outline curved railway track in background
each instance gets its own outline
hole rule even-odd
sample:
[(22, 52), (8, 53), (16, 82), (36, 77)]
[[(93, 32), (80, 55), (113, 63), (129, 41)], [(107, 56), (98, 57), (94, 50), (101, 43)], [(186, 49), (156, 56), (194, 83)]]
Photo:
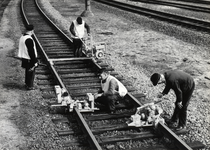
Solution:
[(97, 2), (98, 2), (111, 6), (124, 10), (130, 12), (141, 15), (148, 16), (152, 18), (167, 22), (172, 23), (185, 27), (192, 29), (209, 33), (210, 31), (210, 22), (202, 20), (192, 18), (184, 16), (177, 15), (164, 12), (162, 12), (150, 9), (137, 6), (129, 4), (122, 2), (111, 0), (93, 0)]
[(179, 2), (184, 2), (198, 4), (204, 4), (202, 5), (208, 4), (209, 6), (210, 2), (210, 1), (206, 0), (183, 0), (185, 1), (179, 0), (175, 0)]
[(183, 9), (195, 11), (201, 12), (210, 13), (210, 3), (207, 3), (207, 0), (205, 4), (199, 4), (199, 2), (196, 3), (196, 1), (192, 2), (180, 1), (172, 1), (156, 0), (132, 0), (135, 2), (139, 2), (151, 4), (162, 5), (166, 6), (170, 6)]
[[(135, 89), (114, 71), (115, 70), (102, 62), (104, 61), (99, 61), (96, 63), (94, 59), (86, 57), (75, 58), (73, 55), (71, 39), (64, 34), (43, 12), (37, 2), (37, 0), (21, 0), (21, 10), (25, 25), (26, 24), (33, 24), (35, 27), (35, 33), (34, 38), (37, 45), (39, 61), (47, 65), (45, 66), (40, 66), (37, 70), (37, 83), (45, 99), (49, 101), (53, 104), (56, 96), (54, 90), (54, 85), (60, 85), (61, 88), (66, 88), (72, 99), (82, 100), (86, 99), (86, 93), (93, 93), (97, 92), (100, 86), (100, 82), (98, 78), (97, 73), (100, 69), (105, 67), (111, 71), (111, 74), (118, 78), (127, 87), (129, 92), (126, 96), (126, 100), (129, 101), (130, 105), (121, 104), (117, 105), (118, 113), (112, 115), (102, 110), (89, 113), (81, 113), (79, 109), (75, 108), (74, 109), (73, 113), (68, 113), (68, 109), (66, 106), (64, 110), (66, 114), (61, 118), (51, 120), (55, 123), (67, 123), (69, 127), (69, 130), (62, 130), (56, 129), (59, 136), (69, 135), (73, 135), (76, 140), (71, 140), (64, 142), (64, 146), (80, 145), (84, 146), (84, 149), (94, 149), (101, 150), (104, 145), (112, 143), (131, 141), (139, 141), (151, 138), (153, 139), (158, 138), (166, 138), (170, 140), (170, 143), (173, 143), (173, 148), (178, 149), (187, 150), (203, 148), (203, 144), (199, 142), (193, 142), (187, 144), (178, 137), (177, 134), (183, 134), (187, 132), (186, 130), (181, 132), (172, 132), (166, 125), (159, 123), (157, 127), (161, 134), (154, 134), (154, 128), (144, 129), (140, 132), (139, 128), (133, 127), (128, 127), (124, 122), (135, 112), (136, 108), (142, 105), (138, 99), (145, 99), (144, 94), (137, 94), (133, 95), (131, 94)], [(157, 144), (148, 148), (150, 149), (155, 149), (159, 148), (163, 149), (167, 149), (165, 144), (160, 145)], [(109, 136), (109, 132), (116, 133), (115, 136)], [(111, 126), (109, 120), (113, 121)], [(120, 131), (124, 131), (123, 135)], [(72, 129), (77, 127), (77, 130)]]

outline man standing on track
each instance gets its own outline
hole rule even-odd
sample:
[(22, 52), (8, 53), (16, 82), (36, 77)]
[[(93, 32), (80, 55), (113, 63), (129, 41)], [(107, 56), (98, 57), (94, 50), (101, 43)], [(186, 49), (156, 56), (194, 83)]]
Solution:
[(37, 54), (36, 46), (34, 41), (32, 37), (33, 33), (34, 27), (33, 25), (27, 25), (26, 27), (26, 31), (20, 38), (19, 42), (19, 46), (18, 57), (22, 59), (22, 63), (21, 67), (25, 68), (25, 85), (27, 90), (34, 90), (34, 83), (35, 73), (35, 69), (38, 65)]
[(83, 41), (82, 41), (85, 35), (85, 28), (89, 37), (90, 35), (90, 28), (88, 24), (80, 17), (79, 16), (76, 20), (72, 21), (71, 25), (70, 26), (70, 30), (69, 28), (71, 35), (72, 33), (73, 43), (74, 55), (75, 57), (79, 57), (82, 56), (82, 47)]
[(170, 121), (169, 124), (170, 127), (175, 127), (175, 125), (177, 122), (178, 120), (178, 125), (176, 129), (177, 130), (181, 130), (185, 128), (186, 128), (187, 110), (191, 97), (195, 87), (195, 84), (193, 78), (188, 74), (184, 72), (177, 70), (170, 70), (172, 71), (168, 71), (163, 74), (155, 73), (152, 75), (150, 79), (154, 86), (155, 86), (158, 84), (165, 83), (166, 86), (165, 87), (162, 93), (159, 93), (158, 97), (160, 98), (164, 95), (169, 93), (168, 92), (172, 89), (174, 90), (176, 97), (175, 105), (175, 109)]
[(111, 113), (115, 113), (115, 106), (116, 102), (122, 100), (127, 93), (127, 90), (123, 84), (118, 80), (114, 77), (110, 75), (108, 71), (106, 69), (102, 69), (99, 74), (100, 74), (101, 84), (101, 90), (97, 93), (94, 95), (95, 99), (95, 103), (96, 102), (100, 103), (108, 107)]

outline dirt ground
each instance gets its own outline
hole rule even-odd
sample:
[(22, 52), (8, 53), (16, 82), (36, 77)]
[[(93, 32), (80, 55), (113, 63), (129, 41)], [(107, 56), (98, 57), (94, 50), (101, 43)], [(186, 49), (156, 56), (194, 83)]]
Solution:
[[(160, 72), (177, 68), (185, 71), (191, 74), (195, 80), (196, 84), (196, 88), (192, 98), (188, 112), (188, 121), (187, 126), (192, 131), (184, 139), (198, 140), (209, 146), (210, 142), (210, 136), (209, 132), (210, 116), (209, 108), (210, 100), (210, 74), (209, 45), (203, 46), (200, 44), (192, 44), (160, 32), (156, 32), (142, 26), (137, 22), (112, 14), (104, 9), (91, 8), (95, 16), (94, 18), (86, 18), (88, 23), (93, 27), (91, 28), (93, 39), (97, 39), (97, 42), (105, 41), (108, 47), (107, 52), (106, 61), (114, 67), (116, 71), (123, 75), (126, 78), (141, 92), (147, 92), (147, 96), (152, 99), (156, 96), (157, 92), (161, 91), (163, 87), (153, 87), (149, 81), (149, 77), (152, 72)], [(40, 94), (38, 90), (32, 91), (25, 91), (23, 84), (24, 76), (23, 71), (20, 67), (20, 61), (7, 56), (15, 55), (18, 47), (18, 40), (21, 34), (21, 25), (19, 21), (19, 9), (18, 4), (19, 0), (11, 1), (4, 13), (0, 26), (0, 58), (1, 63), (0, 68), (0, 140), (0, 149), (5, 150), (13, 150), (22, 148), (29, 149), (27, 146), (32, 137), (28, 137), (25, 131), (29, 129), (28, 125), (31, 117), (22, 102), (29, 100), (34, 94)], [(64, 30), (68, 30), (68, 26), (72, 19), (75, 19), (78, 14), (84, 9), (84, 5), (74, 0), (72, 0), (71, 6), (69, 3), (57, 3), (57, 6), (61, 5), (64, 10), (64, 6), (73, 9), (78, 8), (74, 15), (67, 15), (64, 17), (57, 16), (63, 23)], [(164, 99), (174, 99), (174, 94), (172, 92)], [(162, 106), (169, 105), (168, 109), (171, 109), (171, 102), (165, 102)], [(49, 8), (48, 1), (45, 0), (46, 7)], [(48, 0), (55, 4), (56, 0)]]
[(20, 104), (19, 100), (21, 99), (22, 92), (21, 88), (22, 88), (21, 82), (22, 78), (18, 65), (17, 67), (18, 62), (12, 58), (6, 56), (13, 54), (17, 48), (17, 38), (19, 33), (21, 33), (20, 29), (20, 25), (18, 23), (17, 16), (11, 14), (9, 11), (12, 12), (12, 11), (16, 12), (17, 1), (15, 2), (13, 1), (9, 3), (8, 9), (5, 10), (4, 15), (1, 21), (0, 34), (0, 63), (1, 61), (0, 70), (0, 98), (0, 150), (7, 150), (17, 149), (20, 144), (24, 142), (24, 136), (20, 132), (20, 130), (14, 122), (17, 118), (13, 118), (13, 114), (18, 113), (20, 116), (19, 112)]

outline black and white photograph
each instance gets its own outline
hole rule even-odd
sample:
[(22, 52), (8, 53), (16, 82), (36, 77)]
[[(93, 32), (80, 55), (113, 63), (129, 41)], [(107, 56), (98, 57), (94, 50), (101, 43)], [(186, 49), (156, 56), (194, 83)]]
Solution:
[(0, 112), (0, 150), (210, 150), (210, 0), (0, 0)]

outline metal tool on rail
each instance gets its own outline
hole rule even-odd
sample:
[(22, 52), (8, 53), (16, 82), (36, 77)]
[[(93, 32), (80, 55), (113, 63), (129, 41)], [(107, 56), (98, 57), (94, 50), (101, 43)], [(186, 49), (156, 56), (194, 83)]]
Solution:
[(73, 109), (76, 108), (81, 112), (94, 112), (95, 110), (99, 110), (99, 108), (96, 108), (95, 105), (94, 101), (94, 97), (92, 93), (87, 93), (87, 99), (85, 100), (73, 100), (69, 95), (66, 89), (64, 88), (62, 88), (58, 85), (56, 85), (55, 88), (55, 92), (57, 96), (57, 102), (59, 103), (51, 105), (51, 107), (58, 107), (62, 106), (67, 107), (67, 108), (69, 112), (73, 112)]
[(144, 127), (152, 126), (157, 127), (158, 123), (160, 123), (160, 122), (164, 124), (165, 122), (164, 118), (161, 117), (161, 115), (163, 112), (162, 108), (154, 103), (155, 102), (150, 103), (147, 103), (137, 108), (137, 109), (135, 114), (131, 116), (131, 122), (125, 122), (129, 125), (127, 126)]
[(83, 44), (82, 47), (82, 51), (87, 57), (91, 57), (96, 59), (100, 59), (105, 57), (104, 56), (106, 49), (106, 44), (105, 42), (101, 42), (93, 43), (92, 36), (90, 35), (89, 37), (81, 39), (80, 37), (80, 41), (81, 40)]
[[(97, 59), (104, 58), (104, 54), (106, 50), (106, 46), (105, 42), (101, 42), (95, 43), (93, 44), (92, 36), (90, 35), (86, 36), (88, 37), (81, 38), (77, 36), (71, 35), (72, 38), (78, 38), (82, 43), (81, 52), (84, 53), (86, 57), (91, 57)], [(79, 33), (78, 32), (77, 29), (75, 32)]]

